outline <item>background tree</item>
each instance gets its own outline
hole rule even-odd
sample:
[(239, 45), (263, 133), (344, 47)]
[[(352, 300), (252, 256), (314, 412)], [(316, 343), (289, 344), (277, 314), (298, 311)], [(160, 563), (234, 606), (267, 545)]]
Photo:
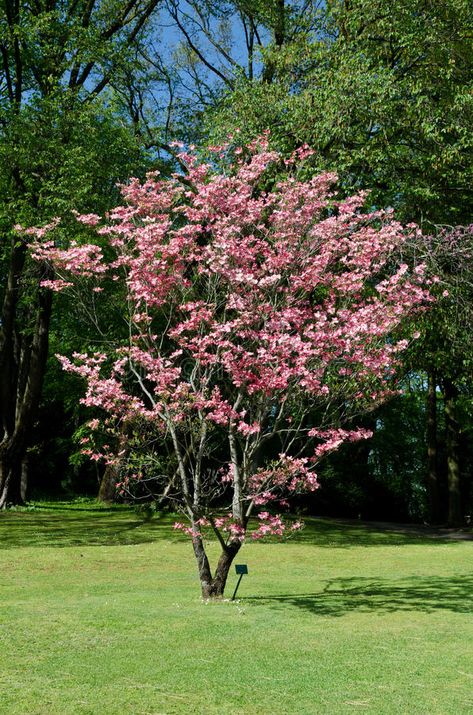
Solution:
[(114, 186), (117, 179), (129, 173), (139, 155), (139, 150), (132, 135), (99, 97), (109, 85), (113, 74), (128, 61), (128, 47), (141, 36), (159, 0), (132, 0), (128, 3), (114, 2), (47, 2), (25, 3), (18, 0), (7, 0), (0, 9), (0, 153), (2, 160), (0, 223), (2, 235), (0, 262), (2, 267), (0, 282), (0, 506), (21, 499), (20, 474), (26, 470), (26, 452), (41, 393), (47, 357), (52, 305), (52, 294), (39, 288), (39, 281), (48, 274), (45, 265), (32, 265), (28, 259), (27, 242), (11, 231), (16, 222), (30, 224), (64, 214), (74, 206), (86, 210), (90, 201), (105, 207), (115, 193)]
[(306, 0), (290, 2), (283, 0), (239, 0), (235, 2), (224, 0), (213, 2), (206, 0), (165, 0), (161, 7), (158, 24), (166, 33), (166, 48), (153, 36), (143, 54), (150, 66), (155, 68), (159, 81), (147, 85), (139, 92), (147, 121), (154, 122), (149, 113), (152, 106), (157, 112), (154, 117), (156, 128), (164, 125), (165, 142), (175, 138), (200, 143), (203, 137), (206, 142), (207, 126), (203, 132), (203, 117), (219, 105), (228, 93), (232, 93), (241, 80), (251, 81), (263, 77), (267, 83), (274, 77), (275, 71), (272, 55), (264, 50), (273, 43), (276, 48), (294, 40), (300, 32), (317, 28), (321, 17), (320, 0)]
[(231, 128), (241, 127), (245, 138), (255, 136), (265, 128), (271, 128), (274, 145), (287, 151), (307, 141), (316, 151), (313, 168), (337, 170), (347, 191), (370, 185), (375, 204), (396, 206), (406, 220), (431, 220), (438, 223), (464, 223), (469, 221), (471, 206), (472, 145), (470, 131), (473, 109), (471, 97), (472, 57), (472, 5), (464, 0), (435, 3), (419, 0), (413, 3), (357, 0), (348, 3), (342, 0), (311, 10), (304, 29), (296, 22), (297, 32), (290, 32), (293, 3), (286, 3), (287, 30), (283, 40), (275, 40), (264, 49), (260, 76), (251, 78), (240, 76), (234, 87), (210, 113), (207, 129), (217, 140)]
[[(424, 338), (412, 357), (413, 363), (425, 371), (428, 383), (428, 428), (429, 472), (428, 487), (431, 517), (433, 521), (445, 521), (454, 526), (463, 525), (471, 497), (471, 455), (468, 446), (468, 436), (471, 432), (471, 387), (472, 361), (470, 336), (473, 319), (473, 301), (471, 267), (473, 252), (473, 230), (471, 226), (466, 228), (441, 227), (431, 236), (416, 244), (416, 250), (430, 266), (441, 282), (443, 296), (431, 314), (425, 318)], [(444, 452), (445, 469), (440, 458), (440, 451)], [(439, 407), (443, 411), (440, 430)]]

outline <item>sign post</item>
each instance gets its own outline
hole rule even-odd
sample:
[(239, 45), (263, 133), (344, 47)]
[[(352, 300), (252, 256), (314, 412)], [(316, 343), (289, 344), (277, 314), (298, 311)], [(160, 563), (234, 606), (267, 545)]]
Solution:
[(248, 566), (245, 564), (236, 564), (235, 567), (236, 574), (239, 575), (239, 578), (236, 585), (233, 595), (231, 599), (232, 601), (235, 600), (236, 595), (243, 575), (248, 574)]

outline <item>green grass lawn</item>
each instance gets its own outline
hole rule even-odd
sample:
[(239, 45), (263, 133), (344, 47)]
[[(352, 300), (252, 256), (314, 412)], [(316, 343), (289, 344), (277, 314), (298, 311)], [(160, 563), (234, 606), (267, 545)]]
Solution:
[[(450, 715), (473, 713), (473, 542), (443, 540), (312, 519), (305, 531), (287, 543), (253, 543), (245, 545), (237, 561), (248, 563), (250, 574), (244, 577), (237, 602), (201, 603), (191, 545), (186, 538), (172, 531), (170, 518), (143, 523), (127, 508), (103, 509), (93, 505), (44, 504), (31, 511), (0, 513), (0, 561), (2, 589), (0, 611), (0, 713), (28, 715), (106, 714), (309, 715), (344, 713)], [(232, 574), (228, 590), (230, 596), (237, 577)]]

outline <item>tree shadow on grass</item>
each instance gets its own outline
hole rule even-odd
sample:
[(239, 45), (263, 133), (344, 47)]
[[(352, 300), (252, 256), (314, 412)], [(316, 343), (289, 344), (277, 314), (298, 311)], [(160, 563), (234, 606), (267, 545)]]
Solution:
[(251, 597), (243, 600), (249, 603), (267, 604), (272, 607), (287, 609), (288, 606), (301, 609), (320, 616), (340, 617), (350, 613), (385, 613), (415, 611), (423, 613), (430, 613), (440, 610), (444, 610), (459, 613), (471, 613), (473, 609), (473, 576), (449, 577), (416, 577), (402, 579), (340, 578), (326, 581), (323, 589), (319, 592), (299, 594), (281, 594), (265, 597)]

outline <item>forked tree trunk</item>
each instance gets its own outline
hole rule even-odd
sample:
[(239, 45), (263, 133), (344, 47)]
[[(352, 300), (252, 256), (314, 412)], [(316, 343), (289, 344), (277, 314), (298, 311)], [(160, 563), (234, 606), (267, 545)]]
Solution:
[(211, 599), (218, 599), (223, 597), (229, 571), (234, 559), (241, 547), (241, 542), (236, 539), (228, 543), (222, 551), (218, 561), (214, 576), (212, 575), (209, 563), (202, 540), (199, 536), (193, 540), (194, 551), (197, 561), (199, 575), (201, 586), (202, 598), (206, 600)]

